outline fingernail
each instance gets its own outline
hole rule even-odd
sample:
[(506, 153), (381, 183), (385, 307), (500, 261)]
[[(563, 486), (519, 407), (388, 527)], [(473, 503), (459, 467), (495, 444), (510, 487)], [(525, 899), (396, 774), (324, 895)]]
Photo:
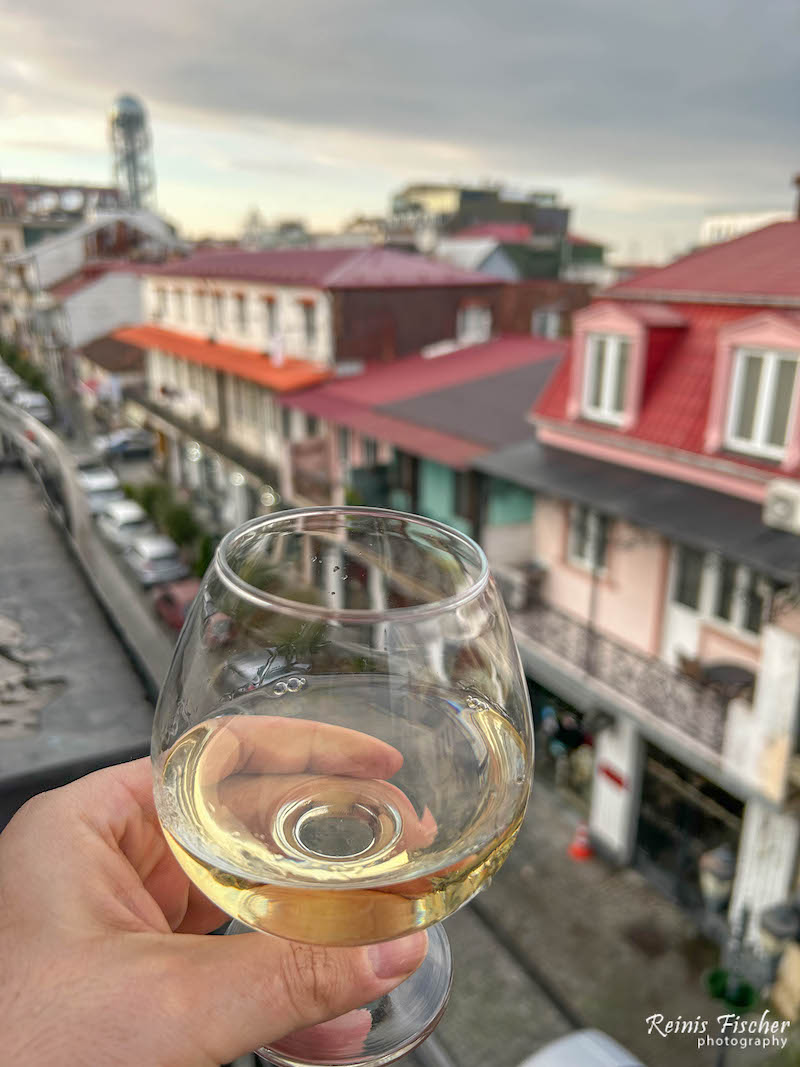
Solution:
[(387, 979), (410, 973), (421, 963), (427, 950), (427, 936), (423, 930), (393, 941), (368, 946), (368, 956), (374, 973), (378, 978)]

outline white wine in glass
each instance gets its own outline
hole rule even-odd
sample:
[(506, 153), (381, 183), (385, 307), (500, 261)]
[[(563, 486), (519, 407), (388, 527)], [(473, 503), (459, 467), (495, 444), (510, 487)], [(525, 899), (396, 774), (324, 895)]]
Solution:
[[(167, 841), (187, 875), (211, 900), (246, 926), (297, 941), (325, 945), (359, 945), (390, 939), (438, 923), (471, 898), (503, 864), (520, 826), (530, 790), (532, 746), (527, 689), (506, 615), (480, 548), (464, 536), (426, 519), (373, 509), (320, 509), (280, 513), (247, 524), (224, 539), (184, 628), (157, 708), (153, 748), (156, 804)], [(366, 1042), (346, 1063), (390, 1063), (378, 1017)], [(426, 997), (440, 1014), (451, 976), (426, 974)], [(398, 1056), (414, 1046), (414, 1033), (395, 1040)], [(311, 1062), (285, 1051), (274, 1062)]]

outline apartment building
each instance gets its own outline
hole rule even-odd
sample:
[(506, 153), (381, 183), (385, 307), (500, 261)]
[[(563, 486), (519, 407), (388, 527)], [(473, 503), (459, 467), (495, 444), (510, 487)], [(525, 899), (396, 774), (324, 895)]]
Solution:
[(475, 461), (476, 468), (523, 486), (536, 495), (532, 522), (515, 547), (518, 565), (536, 570), (537, 580), (512, 620), (545, 730), (542, 741), (563, 761), (580, 749), (582, 775), (589, 776), (590, 827), (596, 844), (622, 863), (635, 861), (689, 906), (700, 905), (698, 878), (701, 856), (724, 844), (737, 855), (729, 915), (748, 918), (747, 937), (755, 940), (760, 912), (791, 894), (796, 885), (798, 852), (796, 803), (800, 782), (797, 742), (800, 669), (800, 222), (782, 222), (700, 251), (618, 285), (575, 314), (571, 348), (531, 412), (538, 438)]
[(295, 504), (312, 498), (315, 492), (301, 485), (305, 470), (321, 470), (326, 463), (327, 431), (324, 421), (283, 405), (284, 397), (328, 379), (355, 375), (372, 366), (400, 361), (432, 342), (448, 342), (454, 347), (488, 338), (493, 332), (502, 284), (494, 278), (433, 263), (423, 257), (375, 248), (363, 249), (289, 249), (258, 252), (229, 251), (204, 253), (166, 264), (143, 275), (143, 292), (147, 321), (140, 327), (115, 331), (116, 339), (140, 347), (146, 354), (147, 389), (127, 408), (130, 417), (159, 431), (167, 468), (174, 483), (189, 490), (214, 527), (223, 529), (275, 505), (279, 499)]
[(523, 335), (504, 335), (467, 347), (435, 346), (389, 365), (371, 365), (360, 376), (335, 379), (281, 398), (282, 408), (321, 427), (319, 452), (307, 460), (302, 448), (295, 451), (292, 478), (296, 496), (310, 503), (334, 504), (343, 502), (421, 513), (465, 532), (491, 548), (496, 563), (504, 561), (505, 545), (514, 546), (520, 523), (529, 528), (533, 494), (500, 478), (479, 479), (472, 467), (475, 459), (531, 437), (528, 411), (565, 350), (565, 342)]
[(75, 378), (79, 367), (76, 352), (122, 325), (140, 322), (142, 315), (140, 273), (143, 263), (161, 260), (182, 247), (174, 232), (161, 218), (146, 211), (94, 210), (89, 218), (74, 223), (3, 259), (3, 271), (0, 277), (0, 334), (18, 344), (31, 360), (44, 369), (56, 394), (80, 384)]

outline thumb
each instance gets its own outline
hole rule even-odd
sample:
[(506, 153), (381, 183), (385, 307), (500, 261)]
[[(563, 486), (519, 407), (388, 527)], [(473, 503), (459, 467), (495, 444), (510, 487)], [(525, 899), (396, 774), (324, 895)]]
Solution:
[(227, 937), (176, 935), (182, 962), (172, 974), (177, 1002), (185, 1007), (185, 1019), (198, 1044), (216, 1063), (229, 1061), (249, 1051), (273, 1043), (285, 1035), (337, 1017), (381, 997), (407, 978), (423, 961), (427, 948), (427, 934), (418, 932), (396, 940), (357, 948), (330, 948), (293, 942), (256, 932)]

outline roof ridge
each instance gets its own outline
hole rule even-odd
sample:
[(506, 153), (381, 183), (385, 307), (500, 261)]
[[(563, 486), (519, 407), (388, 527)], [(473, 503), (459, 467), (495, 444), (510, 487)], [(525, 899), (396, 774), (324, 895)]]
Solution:
[(328, 287), (337, 281), (346, 268), (350, 268), (370, 256), (374, 249), (371, 247), (352, 252), (346, 256), (339, 264), (322, 277), (322, 286)]

